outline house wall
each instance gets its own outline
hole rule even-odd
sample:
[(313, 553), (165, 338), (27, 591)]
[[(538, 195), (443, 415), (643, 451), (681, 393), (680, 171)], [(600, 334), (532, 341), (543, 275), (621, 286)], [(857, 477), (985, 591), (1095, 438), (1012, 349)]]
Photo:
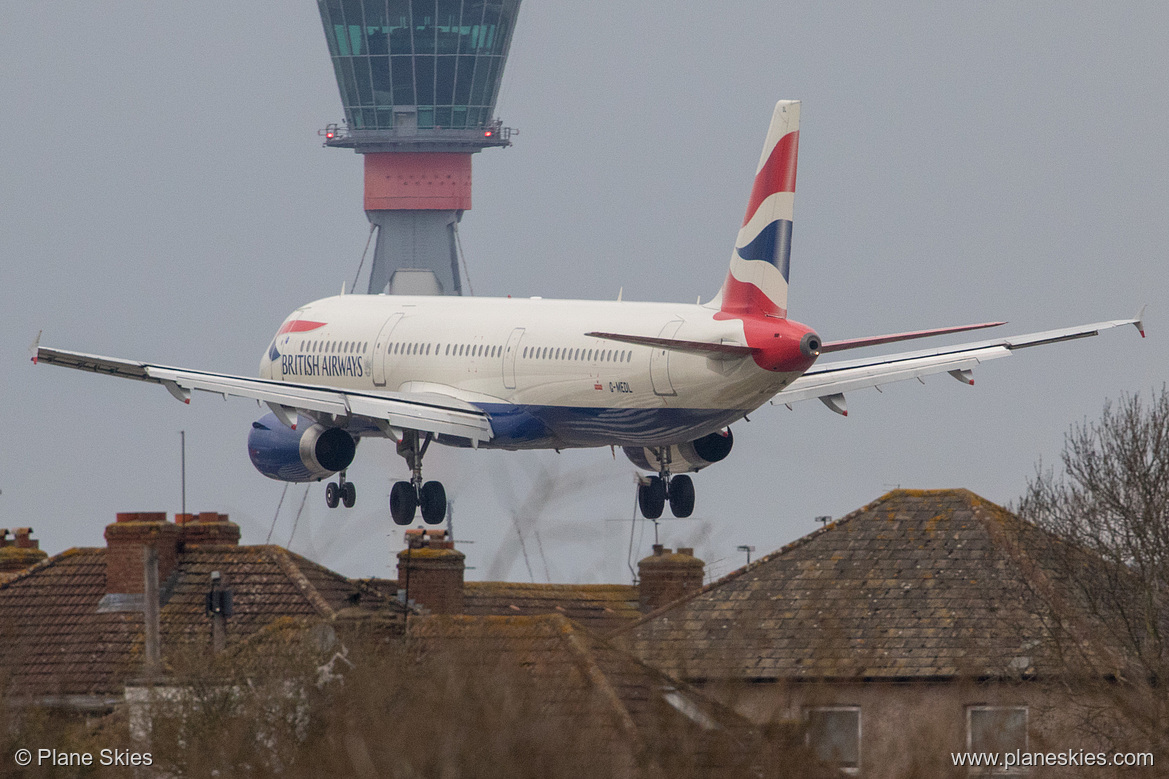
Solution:
[[(967, 751), (967, 709), (972, 706), (1025, 706), (1028, 710), (1028, 752), (1104, 751), (1101, 745), (1078, 731), (1069, 714), (1063, 692), (1037, 683), (918, 682), (904, 683), (731, 683), (709, 682), (697, 686), (755, 723), (802, 721), (808, 708), (826, 706), (860, 706), (860, 775), (869, 779), (912, 779), (916, 777), (955, 777), (972, 775), (968, 768), (954, 768), (951, 753)], [(1032, 769), (1027, 775), (1034, 777), (1083, 776), (1103, 777), (1123, 774), (1085, 767)], [(1141, 775), (1133, 769), (1126, 769), (1124, 776)]]

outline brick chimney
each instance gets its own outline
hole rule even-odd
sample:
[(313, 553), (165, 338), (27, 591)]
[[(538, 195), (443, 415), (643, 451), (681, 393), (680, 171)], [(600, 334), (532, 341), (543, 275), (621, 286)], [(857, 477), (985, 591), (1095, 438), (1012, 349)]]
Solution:
[(183, 549), (200, 548), (212, 546), (239, 546), (240, 530), (238, 525), (229, 521), (228, 515), (214, 512), (202, 512), (197, 514), (175, 514), (176, 523), (181, 529), (181, 544)]
[(465, 555), (454, 548), (454, 542), (448, 539), (444, 530), (429, 530), (411, 529), (406, 532), (407, 548), (398, 553), (398, 588), (406, 592), (406, 597), (436, 614), (461, 614), (464, 608), (464, 585)]
[(39, 541), (31, 539), (32, 527), (25, 527), (13, 529), (11, 539), (7, 529), (0, 528), (0, 579), (5, 578), (4, 574), (15, 574), (47, 558), (47, 553), (39, 549)]
[(693, 548), (679, 548), (676, 553), (655, 543), (652, 555), (639, 561), (639, 598), (641, 612), (648, 613), (702, 588), (704, 575), (704, 562), (693, 555)]
[(154, 545), (158, 552), (159, 581), (165, 581), (175, 569), (181, 532), (179, 526), (168, 522), (165, 512), (117, 513), (116, 523), (106, 526), (105, 537), (107, 542), (106, 559), (106, 594), (144, 594), (144, 548), (148, 545)]

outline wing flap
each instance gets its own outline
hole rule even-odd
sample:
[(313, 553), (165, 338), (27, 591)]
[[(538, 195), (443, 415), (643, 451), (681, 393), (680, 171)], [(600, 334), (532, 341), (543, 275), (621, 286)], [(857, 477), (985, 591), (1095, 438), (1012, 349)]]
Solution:
[(36, 353), (37, 361), (74, 369), (161, 384), (179, 400), (189, 400), (192, 390), (257, 400), (266, 404), (318, 415), (328, 414), (340, 418), (364, 417), (384, 429), (384, 422), (391, 426), (469, 439), (475, 443), (489, 440), (494, 436), (487, 413), (469, 403), (436, 393), (393, 393), (375, 394), (184, 369), (55, 349), (39, 347)]
[(776, 401), (788, 403), (829, 396), (935, 374), (971, 370), (983, 362), (1000, 357), (1010, 356), (1010, 351), (1001, 347), (992, 347), (964, 355), (946, 355), (915, 359), (889, 365), (860, 366), (829, 372), (801, 377), (775, 396)]

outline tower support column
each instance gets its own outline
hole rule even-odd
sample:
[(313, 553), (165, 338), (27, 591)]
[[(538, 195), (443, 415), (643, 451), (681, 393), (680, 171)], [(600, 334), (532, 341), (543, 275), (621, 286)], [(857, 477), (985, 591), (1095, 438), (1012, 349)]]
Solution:
[(365, 210), (370, 222), (379, 228), (368, 286), (368, 293), (417, 294), (462, 294), (461, 287), (456, 230), (463, 211), (471, 207), (471, 155), (466, 153), (421, 152), (364, 153), (365, 179)]

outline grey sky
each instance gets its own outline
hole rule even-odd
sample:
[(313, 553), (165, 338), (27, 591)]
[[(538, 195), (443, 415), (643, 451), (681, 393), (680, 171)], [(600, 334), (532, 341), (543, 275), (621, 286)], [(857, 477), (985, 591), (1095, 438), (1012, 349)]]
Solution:
[[(1000, 318), (1016, 333), (1131, 315), (1147, 301), (1150, 338), (1142, 342), (1131, 329), (1018, 355), (976, 371), (974, 389), (944, 377), (850, 395), (848, 420), (814, 402), (761, 410), (736, 428), (731, 458), (699, 474), (696, 520), (662, 522), (662, 540), (670, 546), (693, 543), (719, 574), (742, 562), (739, 543), (767, 552), (815, 528), (814, 515), (842, 515), (893, 487), (967, 487), (999, 503), (1018, 496), (1038, 457), (1055, 460), (1068, 424), (1097, 414), (1107, 398), (1160, 386), (1167, 376), (1166, 203), (1169, 197), (1169, 92), (1164, 84), (1166, 4), (1006, 4), (553, 3), (525, 0), (499, 102), (499, 117), (522, 131), (514, 148), (475, 155), (474, 205), (460, 229), (474, 288), (479, 295), (614, 298), (691, 301), (714, 293), (724, 274), (774, 100), (803, 99), (790, 314), (831, 339)], [(252, 375), (270, 336), (290, 309), (351, 282), (367, 235), (359, 156), (321, 147), (315, 130), (343, 115), (315, 4), (153, 3), (123, 0), (103, 3), (0, 3), (0, 104), (8, 140), (0, 157), (0, 402), (5, 422), (0, 457), (0, 526), (31, 524), (47, 550), (97, 544), (116, 510), (179, 510), (178, 430), (188, 430), (188, 508), (229, 512), (251, 544), (265, 541), (283, 486), (254, 472), (243, 445), (256, 405), (199, 395), (185, 408), (159, 388), (27, 363), (26, 348), (39, 328), (48, 346)], [(554, 455), (455, 452), (439, 448), (427, 456), (428, 475), (446, 481), (475, 577), (527, 578), (511, 516), (519, 506), (534, 577), (564, 581), (624, 581), (633, 503), (633, 465), (603, 449)], [(389, 485), (406, 470), (387, 444), (366, 441), (350, 474), (358, 487), (357, 509), (326, 511), (320, 484), (312, 488), (291, 547), (350, 575), (388, 575), (401, 538), (385, 509)], [(304, 487), (293, 485), (280, 513), (272, 541), (287, 544)], [(635, 558), (647, 552), (653, 527), (638, 527)]]

